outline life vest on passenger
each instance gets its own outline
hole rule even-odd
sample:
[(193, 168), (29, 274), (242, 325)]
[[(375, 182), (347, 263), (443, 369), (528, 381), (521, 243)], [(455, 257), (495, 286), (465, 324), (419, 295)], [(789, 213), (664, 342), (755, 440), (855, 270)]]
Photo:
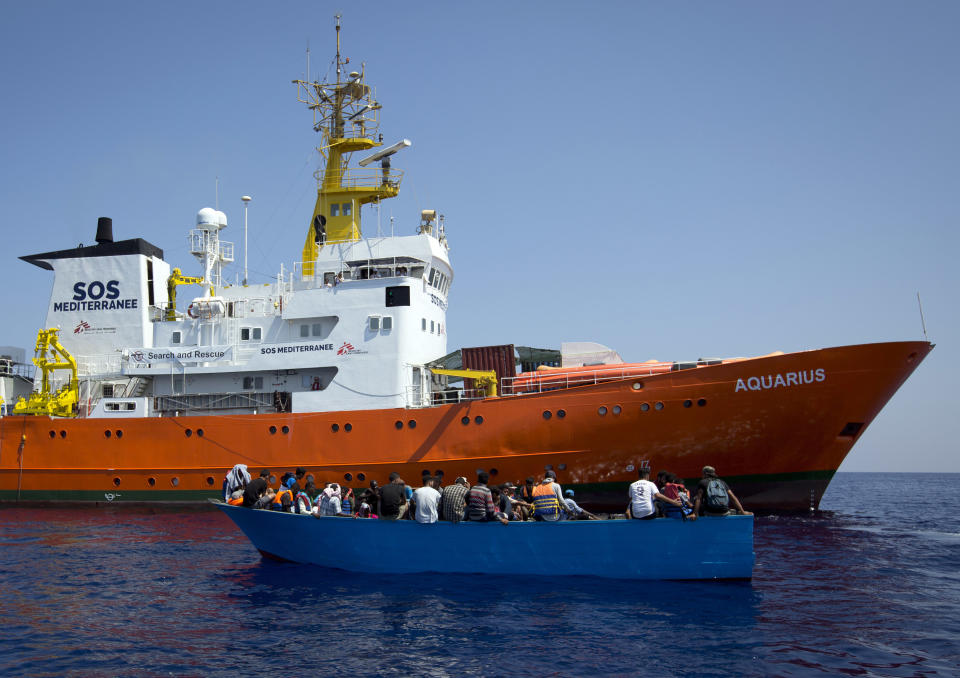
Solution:
[(560, 511), (559, 501), (555, 493), (553, 482), (541, 484), (534, 487), (532, 492), (534, 508), (534, 515), (545, 516), (559, 515)]
[(241, 496), (236, 498), (228, 499), (227, 504), (235, 506), (239, 506), (243, 504), (243, 496)]
[[(281, 488), (276, 494), (272, 503), (272, 510), (283, 510), (285, 502), (287, 506), (293, 506), (294, 499), (292, 491), (288, 488)], [(283, 500), (286, 496), (286, 502)]]

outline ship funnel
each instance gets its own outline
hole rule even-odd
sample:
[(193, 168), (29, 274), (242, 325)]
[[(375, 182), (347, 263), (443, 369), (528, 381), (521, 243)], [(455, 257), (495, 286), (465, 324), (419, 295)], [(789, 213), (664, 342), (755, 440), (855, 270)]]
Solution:
[(99, 244), (113, 243), (112, 224), (112, 219), (107, 217), (100, 217), (98, 220), (96, 238), (96, 242)]

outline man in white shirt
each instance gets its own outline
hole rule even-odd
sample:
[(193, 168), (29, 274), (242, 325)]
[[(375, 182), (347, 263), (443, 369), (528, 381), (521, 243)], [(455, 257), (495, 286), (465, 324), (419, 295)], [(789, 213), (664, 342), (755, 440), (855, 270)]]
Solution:
[(441, 496), (440, 492), (433, 487), (434, 478), (428, 475), (423, 477), (423, 486), (413, 492), (413, 501), (415, 505), (415, 518), (418, 523), (433, 523), (438, 521), (438, 503)]
[(682, 508), (681, 503), (659, 493), (657, 486), (649, 480), (650, 471), (648, 467), (641, 467), (638, 471), (639, 479), (630, 485), (628, 494), (630, 499), (626, 512), (628, 518), (647, 520), (655, 518), (656, 514), (654, 500), (660, 500), (668, 504)]

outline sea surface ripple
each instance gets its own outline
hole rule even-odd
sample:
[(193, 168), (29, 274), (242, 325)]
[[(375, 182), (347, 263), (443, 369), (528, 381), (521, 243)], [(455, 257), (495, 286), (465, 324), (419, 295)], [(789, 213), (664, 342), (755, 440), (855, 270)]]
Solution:
[[(577, 676), (600, 675), (718, 676), (956, 676), (960, 671), (960, 520), (955, 501), (960, 474), (839, 474), (835, 477), (817, 515), (757, 517), (755, 538), (756, 566), (752, 583), (627, 582), (594, 578), (542, 578), (495, 576), (373, 576), (265, 561), (221, 513), (205, 510), (7, 507), (0, 509), (0, 603), (6, 616), (0, 632), (0, 676), (188, 676), (316, 673), (381, 676)], [(370, 554), (370, 558), (404, 558), (404, 553)]]

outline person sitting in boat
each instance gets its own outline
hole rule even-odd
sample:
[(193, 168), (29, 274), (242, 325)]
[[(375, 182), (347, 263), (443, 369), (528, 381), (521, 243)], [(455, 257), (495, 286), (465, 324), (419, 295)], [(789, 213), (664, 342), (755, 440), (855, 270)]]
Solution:
[(676, 475), (668, 471), (662, 471), (658, 476), (663, 478), (661, 493), (665, 496), (680, 502), (681, 507), (667, 505), (662, 502), (657, 501), (661, 506), (663, 516), (673, 518), (682, 518), (691, 517), (694, 521), (696, 518), (685, 487)]
[(648, 467), (642, 465), (638, 470), (639, 479), (630, 485), (628, 492), (630, 500), (626, 510), (627, 518), (646, 520), (656, 518), (656, 510), (654, 502), (658, 500), (678, 508), (682, 506), (678, 500), (672, 499), (660, 493), (656, 485), (649, 480), (650, 471)]
[(305, 513), (311, 513), (318, 495), (319, 494), (316, 487), (312, 481), (308, 481), (303, 490), (295, 494), (295, 498), (297, 505), (297, 512), (302, 514)]
[(717, 476), (715, 468), (711, 466), (704, 466), (702, 470), (702, 477), (698, 484), (694, 507), (694, 511), (697, 515), (718, 516), (723, 516), (733, 513), (741, 515), (752, 515), (752, 513), (745, 511), (739, 500), (726, 483)]
[[(533, 490), (536, 485), (536, 479), (532, 476), (526, 478), (525, 482), (519, 489), (518, 493), (520, 501), (527, 503), (532, 507), (533, 504)], [(526, 517), (528, 518), (532, 516), (532, 508), (531, 508)]]
[(533, 508), (532, 504), (519, 500), (515, 496), (516, 485), (508, 481), (499, 487), (501, 491), (499, 509), (504, 513), (513, 521), (523, 521), (526, 519), (525, 510)]
[(494, 487), (490, 489), (492, 498), (494, 505), (497, 509), (494, 514), (494, 518), (502, 523), (505, 519), (508, 522), (513, 519), (510, 514), (503, 511), (501, 502), (502, 494), (500, 487)]
[(336, 516), (349, 517), (350, 515), (342, 511), (342, 492), (338, 483), (330, 483), (323, 491), (319, 497), (319, 505), (318, 510), (314, 515), (317, 517), (331, 517)]
[(498, 512), (490, 490), (487, 485), (489, 481), (489, 474), (482, 470), (477, 477), (477, 483), (471, 487), (467, 495), (467, 520), (480, 522), (497, 520), (504, 524), (510, 523), (505, 517), (497, 517)]
[(560, 520), (563, 514), (569, 515), (569, 511), (563, 499), (562, 488), (556, 481), (556, 472), (549, 468), (545, 473), (541, 483), (533, 488), (534, 519), (540, 521), (547, 521), (552, 522)]
[(599, 518), (595, 515), (579, 506), (573, 498), (575, 494), (573, 489), (568, 489), (564, 491), (564, 501), (569, 511), (569, 515), (571, 519), (580, 520), (598, 520)]
[(260, 473), (259, 477), (249, 482), (244, 491), (242, 506), (250, 508), (267, 508), (272, 501), (273, 497), (273, 492), (269, 485), (270, 471), (265, 469)]
[(406, 492), (406, 485), (403, 480), (397, 472), (390, 473), (390, 482), (380, 490), (380, 520), (397, 520), (402, 518), (407, 511), (408, 507)]
[(439, 512), (442, 520), (457, 523), (461, 522), (464, 518), (466, 505), (466, 498), (469, 491), (469, 484), (465, 477), (459, 476), (454, 483), (443, 488), (441, 495)]
[(414, 491), (412, 498), (414, 509), (415, 520), (419, 523), (435, 523), (438, 519), (438, 504), (442, 494), (434, 487), (435, 479), (430, 475), (423, 475), (423, 486)]
[(223, 482), (223, 500), (228, 503), (237, 496), (242, 497), (243, 490), (251, 480), (247, 465), (243, 464), (236, 464), (226, 475)]
[(294, 473), (286, 472), (281, 480), (281, 486), (276, 492), (270, 507), (273, 510), (277, 510), (287, 512), (296, 512), (296, 505), (294, 499), (295, 494), (292, 489), (296, 484)]
[(354, 494), (352, 488), (341, 488), (341, 513), (348, 515), (353, 515), (354, 499)]

